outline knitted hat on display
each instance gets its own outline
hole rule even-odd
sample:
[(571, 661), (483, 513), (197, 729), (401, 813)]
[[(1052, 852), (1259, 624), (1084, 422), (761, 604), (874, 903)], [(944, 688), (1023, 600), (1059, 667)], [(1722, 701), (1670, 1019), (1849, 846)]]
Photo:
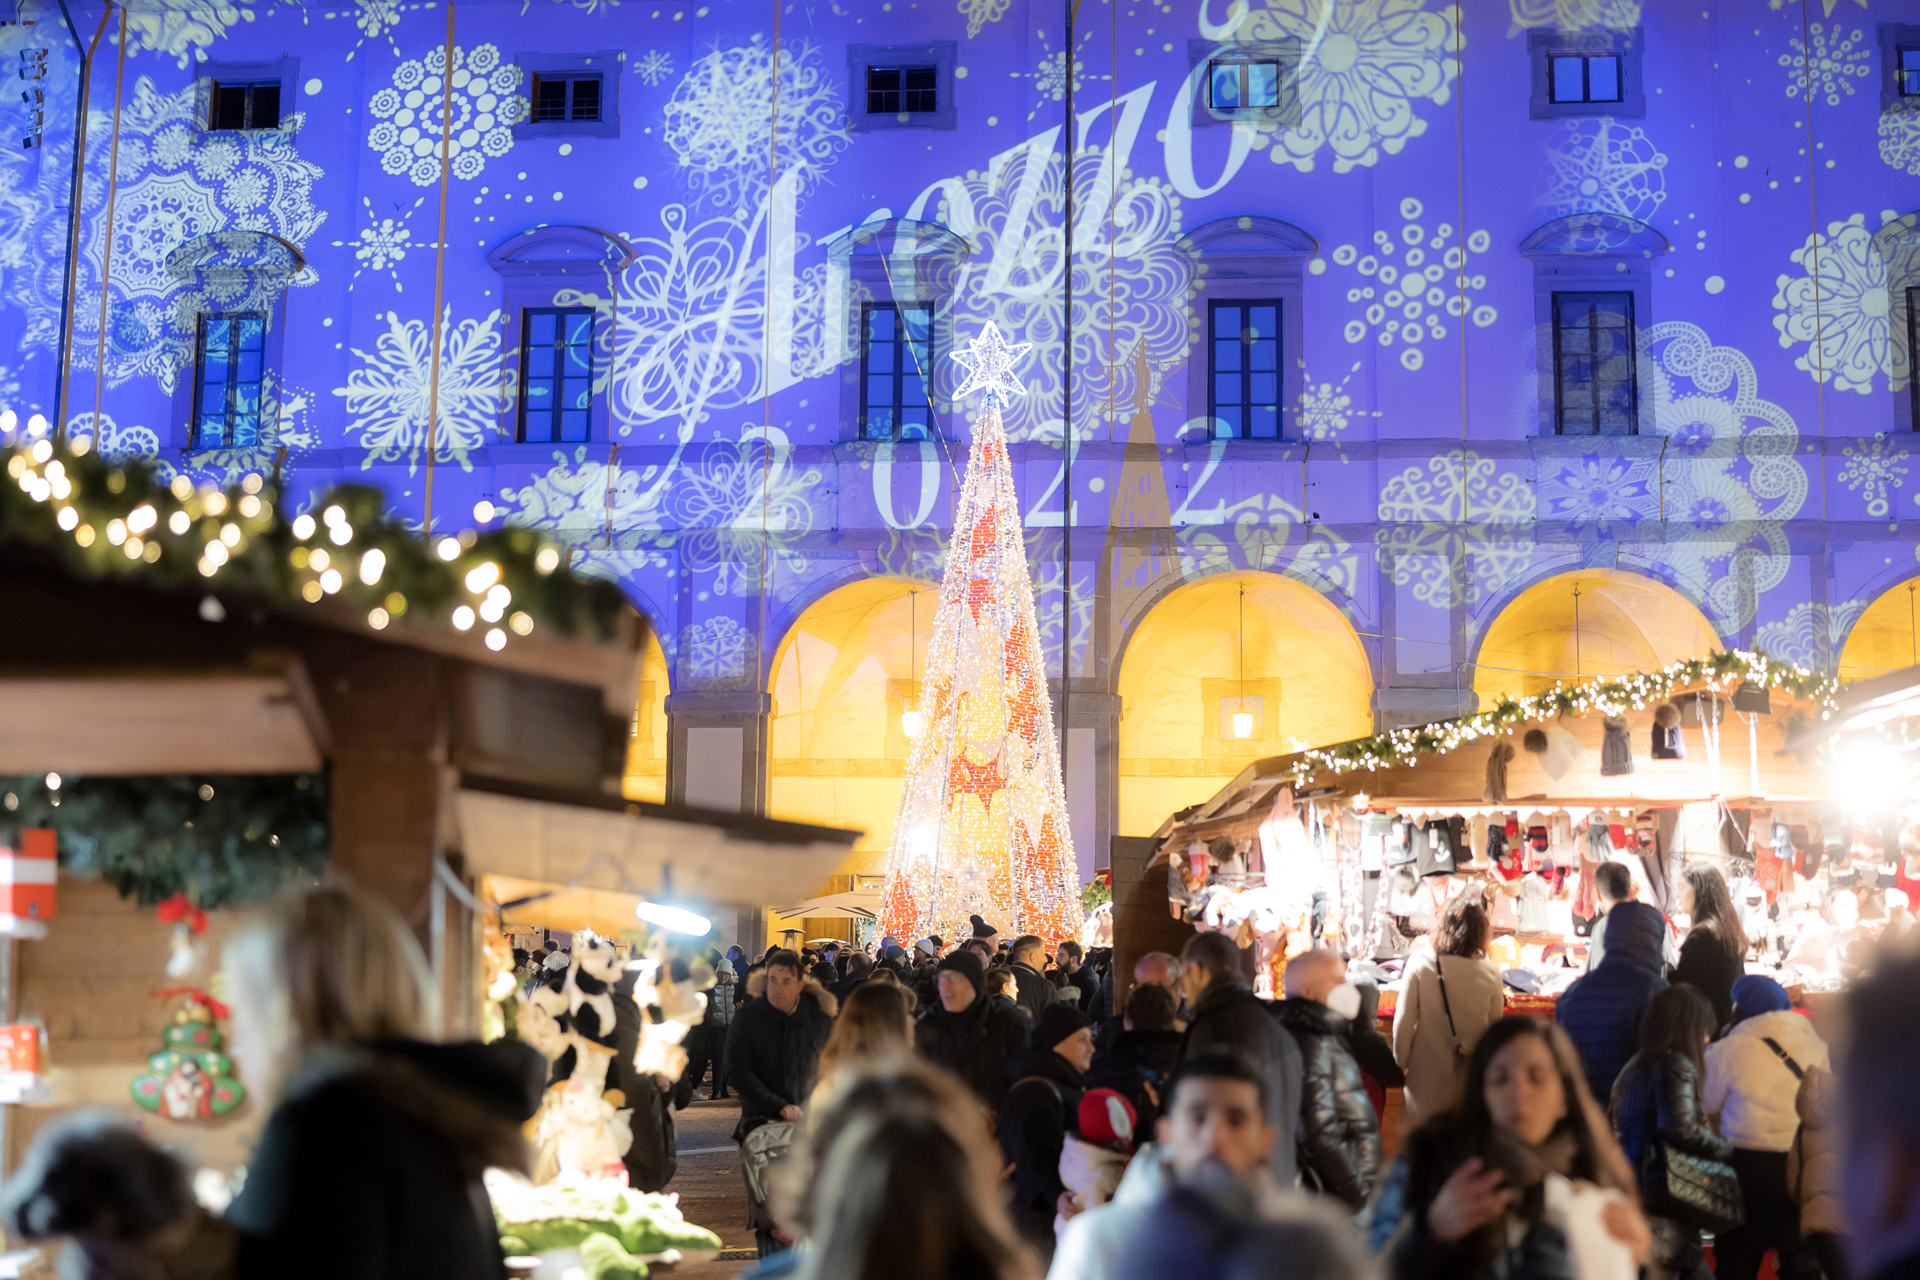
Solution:
[(1099, 1146), (1124, 1149), (1131, 1146), (1137, 1117), (1133, 1106), (1123, 1095), (1111, 1089), (1099, 1088), (1087, 1091), (1078, 1108), (1078, 1129), (1081, 1139)]
[(980, 915), (974, 914), (969, 917), (972, 930), (971, 937), (981, 939), (992, 939), (998, 937), (998, 930), (986, 923)]
[(956, 951), (941, 959), (936, 966), (936, 972), (951, 971), (959, 972), (971, 982), (977, 995), (984, 994), (985, 986), (985, 977), (984, 968), (978, 956), (969, 951)]
[(1033, 1048), (1040, 1050), (1051, 1050), (1077, 1032), (1092, 1025), (1089, 1019), (1071, 1002), (1055, 1001), (1043, 1010), (1029, 1040)]

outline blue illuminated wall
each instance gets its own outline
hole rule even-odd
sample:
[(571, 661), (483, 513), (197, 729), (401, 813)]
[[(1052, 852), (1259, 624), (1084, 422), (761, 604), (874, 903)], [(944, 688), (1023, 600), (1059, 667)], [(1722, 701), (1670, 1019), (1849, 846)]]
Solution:
[[(55, 416), (61, 331), (68, 332), (67, 428), (199, 476), (282, 463), (297, 500), (343, 480), (379, 484), (406, 516), (441, 530), (470, 526), (477, 501), (569, 536), (586, 565), (621, 582), (663, 638), (680, 713), (698, 718), (698, 694), (750, 716), (773, 651), (803, 608), (837, 585), (874, 573), (937, 580), (971, 409), (936, 398), (936, 443), (857, 441), (851, 369), (860, 301), (918, 292), (936, 300), (944, 349), (989, 319), (1036, 348), (1010, 422), (1046, 639), (1075, 696), (1109, 696), (1130, 627), (1175, 585), (1229, 569), (1288, 573), (1331, 598), (1367, 643), (1382, 724), (1455, 710), (1459, 674), (1499, 607), (1544, 576), (1596, 564), (1656, 577), (1695, 602), (1722, 636), (1827, 668), (1864, 605), (1917, 570), (1905, 286), (1920, 285), (1920, 116), (1889, 97), (1891, 53), (1920, 0), (1782, 0), (1643, 5), (1632, 0), (1260, 0), (1084, 3), (1069, 35), (1064, 4), (954, 0), (595, 0), (268, 6), (147, 1), (126, 12), (22, 0), (23, 25), (0, 28), (10, 76), (23, 49), (48, 48), (42, 146), (16, 147), (32, 105), (0, 97), (0, 399)], [(1557, 437), (1541, 378), (1549, 272), (1631, 286), (1638, 310), (1639, 434), (1628, 438)], [(1289, 308), (1282, 441), (1207, 439), (1203, 304), (1237, 279), (1270, 283)], [(251, 450), (193, 451), (187, 414), (197, 313), (262, 299), (271, 312), (272, 439)], [(600, 378), (586, 444), (516, 444), (519, 313), (528, 304), (594, 308)], [(865, 117), (849, 46), (913, 46), (946, 77), (937, 127)], [(1621, 51), (1638, 104), (1574, 115), (1542, 109), (1541, 59), (1566, 48)], [(586, 65), (605, 71), (618, 128), (569, 133), (525, 122), (529, 77)], [(1222, 121), (1199, 104), (1208, 59), (1269, 52), (1291, 69), (1284, 106)], [(267, 134), (204, 131), (205, 83), (265, 68), (284, 79), (283, 126)], [(79, 53), (95, 32), (71, 315), (62, 306)], [(265, 233), (299, 251), (291, 266), (241, 236), (196, 273), (180, 246), (229, 232)]]

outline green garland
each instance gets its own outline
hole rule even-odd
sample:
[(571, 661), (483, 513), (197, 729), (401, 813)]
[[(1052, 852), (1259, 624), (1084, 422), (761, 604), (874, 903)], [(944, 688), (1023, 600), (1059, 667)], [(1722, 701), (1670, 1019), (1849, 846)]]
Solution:
[(324, 774), (250, 776), (72, 777), (50, 787), (54, 775), (0, 778), (0, 824), (54, 829), (58, 834), (58, 864), (71, 875), (103, 878), (125, 896), (149, 907), (180, 892), (201, 908), (260, 901), (291, 880), (319, 876), (329, 853), (328, 780)]
[(407, 613), (447, 620), (459, 631), (478, 629), (495, 650), (541, 626), (611, 638), (628, 604), (617, 587), (565, 571), (568, 549), (532, 530), (518, 527), (426, 537), (382, 515), (383, 496), (368, 486), (338, 486), (319, 499), (307, 515), (281, 514), (266, 477), (252, 472), (236, 488), (196, 485), (183, 475), (164, 486), (148, 462), (109, 462), (93, 452), (87, 435), (57, 441), (43, 435), (0, 448), (0, 462), (10, 483), (0, 483), (0, 540), (46, 548), (81, 576), (95, 578), (140, 572), (164, 585), (204, 590), (213, 588), (316, 603), (333, 595), (353, 604), (378, 631)]
[(1450, 751), (1478, 740), (1502, 734), (1529, 722), (1593, 713), (1616, 715), (1665, 699), (1673, 690), (1704, 683), (1714, 692), (1743, 682), (1782, 690), (1820, 703), (1824, 720), (1834, 708), (1839, 686), (1835, 680), (1802, 667), (1777, 663), (1763, 652), (1731, 650), (1673, 663), (1657, 671), (1614, 680), (1598, 680), (1572, 686), (1558, 684), (1546, 693), (1520, 699), (1504, 698), (1489, 710), (1467, 717), (1402, 729), (1297, 753), (1297, 778), (1305, 782), (1321, 771), (1378, 770)]

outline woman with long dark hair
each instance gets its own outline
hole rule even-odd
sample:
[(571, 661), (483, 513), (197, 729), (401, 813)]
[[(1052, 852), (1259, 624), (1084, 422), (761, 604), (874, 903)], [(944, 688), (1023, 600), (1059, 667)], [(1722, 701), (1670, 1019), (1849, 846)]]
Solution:
[(1376, 1249), (1386, 1247), (1394, 1280), (1547, 1280), (1572, 1274), (1568, 1242), (1561, 1229), (1546, 1220), (1546, 1179), (1553, 1174), (1622, 1193), (1602, 1214), (1607, 1230), (1643, 1260), (1652, 1240), (1637, 1206), (1632, 1174), (1587, 1088), (1576, 1050), (1556, 1024), (1532, 1017), (1509, 1017), (1488, 1028), (1470, 1055), (1459, 1104), (1415, 1129), (1383, 1185), (1371, 1213), (1368, 1236)]
[[(1651, 1001), (1643, 1025), (1639, 1051), (1630, 1059), (1615, 1082), (1610, 1117), (1630, 1168), (1644, 1172), (1650, 1154), (1666, 1151), (1722, 1162), (1730, 1160), (1734, 1145), (1711, 1129), (1702, 1108), (1705, 1046), (1716, 1027), (1715, 1012), (1705, 996), (1694, 987), (1682, 984), (1668, 987)], [(1669, 1277), (1693, 1278), (1706, 1275), (1699, 1229), (1671, 1219), (1649, 1216), (1654, 1242), (1654, 1259)]]
[(1673, 983), (1686, 983), (1702, 992), (1713, 1006), (1717, 1027), (1726, 1025), (1733, 1016), (1732, 985), (1742, 976), (1748, 944), (1725, 880), (1717, 869), (1702, 864), (1685, 869), (1678, 890), (1678, 908), (1691, 918), (1691, 928), (1682, 945), (1678, 964), (1669, 977)]

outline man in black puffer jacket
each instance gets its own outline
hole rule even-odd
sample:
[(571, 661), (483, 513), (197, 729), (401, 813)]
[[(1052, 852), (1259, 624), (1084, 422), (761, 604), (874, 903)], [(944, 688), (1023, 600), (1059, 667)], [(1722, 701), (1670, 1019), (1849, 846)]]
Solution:
[(961, 1078), (989, 1108), (999, 1109), (1011, 1083), (1008, 1066), (1026, 1052), (1026, 1032), (1020, 1015), (986, 996), (984, 973), (978, 957), (972, 951), (956, 951), (939, 962), (936, 972), (938, 998), (920, 1019), (915, 1032), (915, 1046), (924, 1057)]
[(1357, 1005), (1358, 990), (1345, 983), (1345, 962), (1332, 951), (1315, 951), (1296, 956), (1288, 963), (1284, 978), (1285, 999), (1275, 1008), (1276, 1017), (1299, 1045), (1303, 1065), (1298, 1154), (1302, 1174), (1308, 1181), (1357, 1210), (1367, 1204), (1383, 1159), (1378, 1119), (1366, 1094), (1361, 1070), (1346, 1045), (1346, 1017), (1328, 1003)]

